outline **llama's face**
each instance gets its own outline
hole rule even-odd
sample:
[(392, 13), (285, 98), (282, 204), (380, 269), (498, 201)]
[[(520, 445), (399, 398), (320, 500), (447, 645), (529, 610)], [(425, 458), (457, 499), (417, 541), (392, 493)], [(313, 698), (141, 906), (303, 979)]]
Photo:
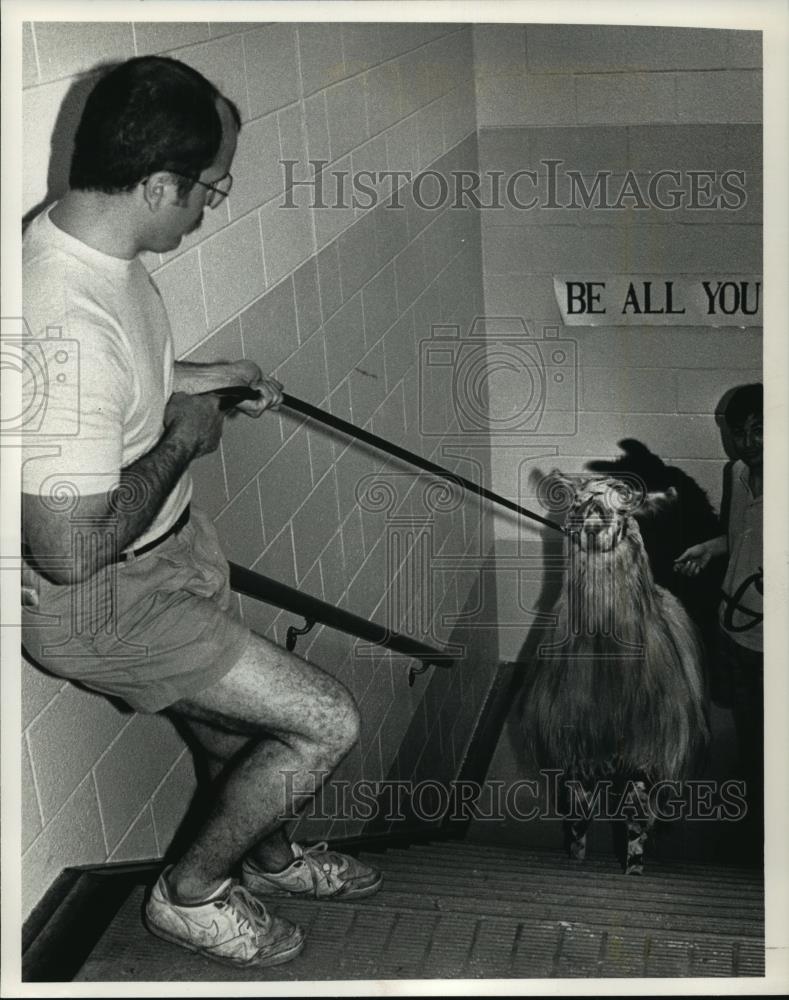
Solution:
[(677, 491), (673, 486), (662, 492), (648, 492), (645, 483), (636, 474), (621, 474), (617, 476), (565, 476), (556, 468), (540, 483), (542, 505), (552, 511), (567, 511), (564, 529), (572, 542), (585, 552), (601, 552), (612, 551), (626, 538), (640, 537), (639, 519), (654, 517), (674, 506), (678, 500)]
[(591, 480), (576, 490), (567, 518), (566, 529), (572, 541), (584, 551), (597, 551), (601, 552), (613, 550), (626, 535), (628, 518), (634, 507), (632, 493), (619, 479), (607, 478)]

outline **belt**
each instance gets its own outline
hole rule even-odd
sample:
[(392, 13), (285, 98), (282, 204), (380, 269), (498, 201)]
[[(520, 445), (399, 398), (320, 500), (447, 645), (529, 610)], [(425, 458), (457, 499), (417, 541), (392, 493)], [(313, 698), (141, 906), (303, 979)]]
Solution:
[(136, 558), (152, 550), (177, 533), (189, 522), (190, 516), (190, 504), (187, 505), (172, 526), (163, 534), (150, 542), (131, 552), (121, 554), (118, 560), (120, 562), (128, 561), (132, 557)]

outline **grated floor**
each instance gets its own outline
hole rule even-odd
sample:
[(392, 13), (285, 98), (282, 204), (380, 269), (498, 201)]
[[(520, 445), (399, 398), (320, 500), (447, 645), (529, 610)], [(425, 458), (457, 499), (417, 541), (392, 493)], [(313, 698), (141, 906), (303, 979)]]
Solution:
[(143, 887), (131, 894), (75, 980), (88, 982), (171, 981), (302, 981), (379, 979), (722, 976), (759, 976), (764, 974), (763, 895), (759, 871), (672, 863), (655, 863), (644, 877), (624, 877), (615, 862), (599, 857), (578, 865), (557, 852), (449, 842), (361, 856), (384, 871), (385, 885), (378, 894), (356, 904), (292, 900), (280, 901), (270, 909), (304, 926), (309, 936), (303, 953), (290, 963), (270, 969), (232, 969), (152, 937), (142, 926)]

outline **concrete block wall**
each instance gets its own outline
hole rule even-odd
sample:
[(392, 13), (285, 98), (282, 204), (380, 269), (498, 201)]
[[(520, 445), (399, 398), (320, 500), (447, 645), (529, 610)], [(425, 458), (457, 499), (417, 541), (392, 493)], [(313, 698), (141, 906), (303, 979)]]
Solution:
[(474, 25), (475, 70), (480, 128), (508, 126), (629, 124), (687, 122), (761, 123), (761, 33), (754, 31), (625, 25), (482, 25)]
[[(296, 24), (206, 24), (35, 24), (25, 26), (24, 160), (26, 212), (51, 202), (65, 189), (70, 140), (97, 63), (144, 53), (167, 53), (200, 69), (239, 105), (243, 121), (230, 196), (175, 252), (144, 259), (169, 308), (178, 356), (192, 360), (249, 357), (282, 380), (288, 391), (400, 443), (461, 468), (468, 456), (443, 456), (441, 436), (421, 438), (419, 409), (422, 398), (451, 430), (452, 410), (435, 386), (420, 390), (419, 343), (439, 321), (468, 326), (482, 305), (481, 244), (477, 211), (421, 211), (406, 187), (400, 193), (403, 207), (313, 208), (308, 159), (325, 160), (326, 203), (334, 201), (331, 171), (477, 169), (477, 154), (471, 28), (452, 25)], [(458, 575), (457, 557), (482, 551), (493, 539), (477, 509), (460, 505), (445, 513), (420, 508), (424, 481), (345, 441), (282, 411), (255, 422), (230, 417), (220, 450), (193, 466), (197, 500), (214, 518), (229, 557), (346, 608), (439, 645), (450, 638), (456, 613), (476, 603), (473, 577)], [(23, 805), (25, 821), (23, 875), (27, 913), (64, 866), (158, 856), (165, 850), (195, 788), (191, 758), (172, 728), (162, 719), (135, 716), (24, 665)], [(299, 642), (298, 651), (338, 676), (358, 698), (364, 722), (361, 741), (343, 765), (339, 778), (379, 780), (390, 771), (407, 735), (418, 744), (415, 762), (426, 745), (459, 762), (493, 674), (492, 647), (475, 634), (459, 671), (407, 684), (408, 659), (356, 647), (352, 638), (318, 628)], [(250, 626), (282, 643), (293, 616), (244, 598), (239, 605)], [(397, 484), (397, 514), (357, 500), (356, 483), (374, 473)], [(421, 532), (450, 568), (425, 582), (412, 551)], [(297, 832), (303, 838), (354, 833), (360, 822), (305, 820)], [(432, 702), (464, 707), (453, 720), (428, 716), (423, 703), (430, 683)], [(286, 210), (283, 159), (294, 160), (293, 208)], [(408, 529), (396, 545), (389, 540), (405, 524)], [(493, 590), (483, 596), (491, 621)], [(478, 474), (490, 473), (483, 453)]]
[[(530, 210), (481, 208), (486, 314), (522, 317), (534, 337), (550, 326), (576, 345), (576, 425), (572, 434), (494, 438), (492, 448), (493, 488), (530, 506), (535, 502), (534, 470), (579, 472), (590, 459), (616, 455), (618, 439), (633, 436), (698, 480), (718, 505), (725, 454), (714, 419), (714, 409), (727, 388), (761, 378), (761, 328), (712, 327), (563, 327), (553, 291), (553, 275), (657, 274), (676, 277), (733, 273), (760, 274), (762, 263), (761, 33), (627, 26), (475, 25), (474, 38), (481, 171), (536, 170), (541, 177), (540, 189), (523, 188), (522, 201), (536, 193), (541, 202)], [(630, 170), (643, 189), (657, 170), (680, 170), (687, 193), (690, 170), (744, 170), (747, 201), (738, 210), (661, 209), (546, 208), (545, 168), (540, 165), (547, 159), (560, 160), (557, 202), (569, 204), (565, 170), (578, 170), (590, 190), (595, 173), (608, 170), (610, 190), (616, 193)], [(541, 534), (525, 522), (496, 518), (502, 659), (517, 655), (531, 624), (542, 574), (504, 570), (504, 557), (532, 556), (538, 564), (543, 556)]]
[[(25, 211), (47, 204), (64, 190), (69, 144), (97, 62), (150, 52), (172, 53), (207, 73), (238, 104), (243, 118), (232, 196), (175, 253), (145, 259), (169, 307), (179, 356), (197, 360), (245, 355), (280, 377), (289, 391), (529, 503), (533, 487), (528, 475), (535, 465), (579, 470), (587, 459), (614, 452), (616, 439), (631, 433), (695, 476), (717, 499), (723, 454), (710, 414), (724, 388), (759, 374), (759, 330), (655, 328), (563, 330), (578, 342), (578, 432), (562, 439), (462, 441), (445, 374), (420, 361), (432, 324), (456, 324), (466, 333), (477, 315), (521, 315), (533, 330), (558, 323), (551, 276), (571, 268), (693, 273), (700, 269), (760, 270), (760, 46), (755, 33), (535, 25), (475, 26), (452, 25), (205, 24), (35, 24), (24, 26), (24, 145)], [(542, 567), (541, 538), (518, 521), (491, 518), (480, 506), (426, 495), (426, 481), (282, 412), (252, 424), (241, 417), (228, 421), (221, 449), (195, 466), (196, 496), (214, 518), (230, 557), (398, 629), (461, 648), (458, 670), (435, 671), (407, 687), (408, 662), (321, 628), (300, 641), (299, 650), (340, 677), (357, 695), (363, 715), (362, 740), (342, 766), (338, 779), (451, 776), (461, 761), (499, 655), (514, 656), (526, 634)], [(23, 737), (24, 909), (27, 913), (64, 865), (155, 856), (166, 848), (195, 786), (191, 759), (175, 733), (162, 720), (130, 716), (108, 702), (25, 667)], [(322, 174), (330, 199), (335, 170), (527, 169), (546, 157), (561, 158), (588, 177), (599, 169), (645, 177), (658, 168), (746, 169), (749, 203), (736, 213), (566, 211), (421, 211), (405, 189), (402, 208), (312, 208), (308, 159), (327, 161)], [(282, 642), (291, 617), (244, 599), (240, 608), (252, 627)], [(355, 833), (358, 821), (305, 820), (298, 834), (307, 838)], [(284, 210), (283, 159), (294, 160), (293, 208)], [(518, 577), (505, 564), (511, 554), (533, 556), (533, 572)]]

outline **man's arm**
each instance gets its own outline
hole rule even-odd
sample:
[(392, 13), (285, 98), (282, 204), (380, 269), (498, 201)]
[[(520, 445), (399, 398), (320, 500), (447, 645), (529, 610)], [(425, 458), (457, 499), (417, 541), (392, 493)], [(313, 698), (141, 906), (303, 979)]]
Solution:
[(231, 386), (244, 385), (258, 391), (260, 399), (244, 401), (238, 404), (236, 408), (253, 417), (259, 417), (265, 410), (278, 408), (282, 400), (282, 385), (275, 379), (264, 376), (256, 363), (243, 359), (232, 362), (194, 363), (179, 361), (174, 364), (174, 391), (192, 394), (197, 394)]
[(173, 391), (191, 394), (203, 393), (216, 389), (234, 385), (249, 385), (251, 381), (261, 376), (260, 368), (253, 363), (243, 360), (235, 362), (194, 363), (177, 360), (174, 365), (174, 374)]
[[(178, 393), (171, 397), (164, 414), (165, 429), (157, 444), (147, 453), (121, 471), (119, 485), (111, 492), (80, 497), (76, 505), (68, 510), (59, 510), (48, 498), (30, 494), (23, 494), (23, 537), (32, 562), (42, 574), (58, 584), (73, 584), (89, 578), (106, 565), (116, 560), (121, 552), (149, 528), (164, 502), (193, 458), (215, 451), (221, 438), (223, 416), (218, 407), (218, 398), (210, 396), (190, 396)], [(72, 551), (72, 529), (76, 519), (84, 522), (83, 534), (92, 542)]]

